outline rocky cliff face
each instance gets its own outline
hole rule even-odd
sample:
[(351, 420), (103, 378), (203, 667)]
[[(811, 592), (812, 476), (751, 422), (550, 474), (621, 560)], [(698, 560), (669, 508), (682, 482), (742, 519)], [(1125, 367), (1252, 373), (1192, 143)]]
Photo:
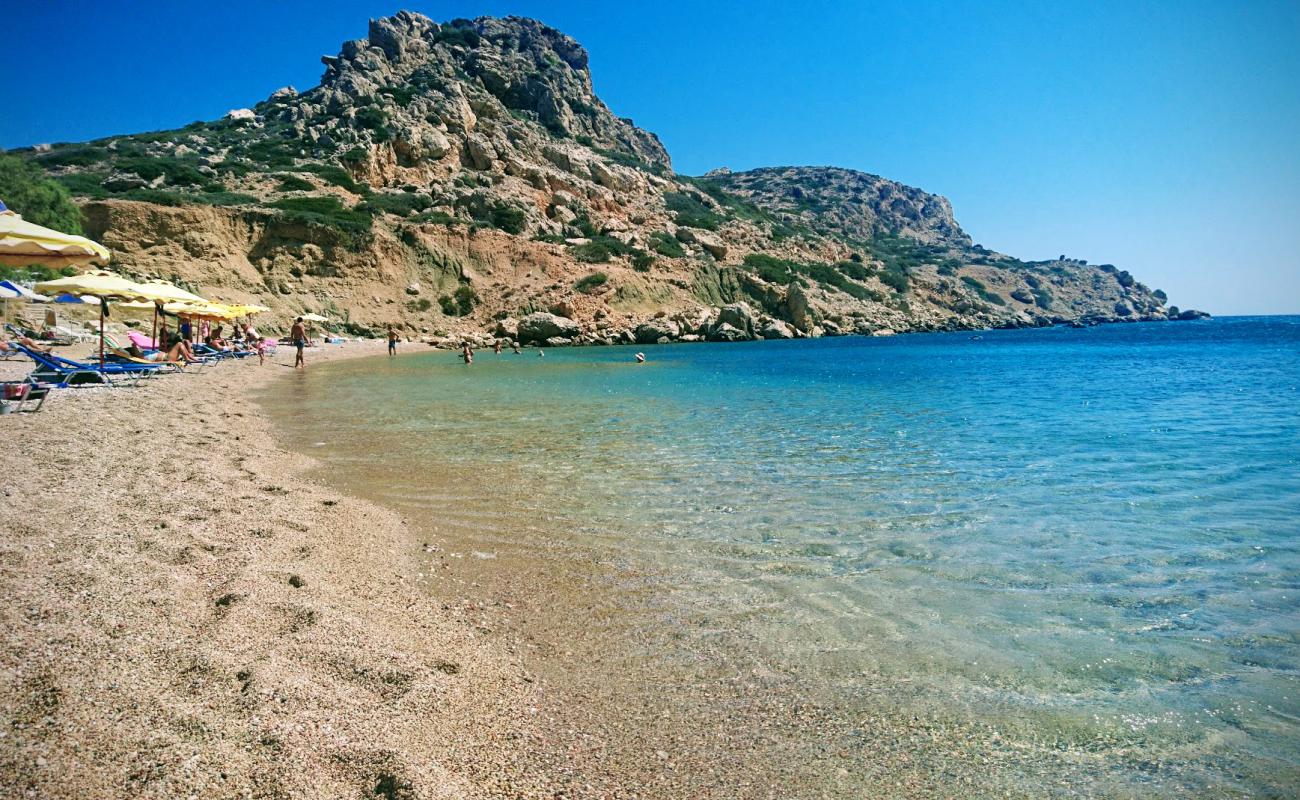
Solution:
[(367, 38), (345, 43), (337, 56), (325, 56), (321, 85), (301, 94), (288, 86), (254, 107), (180, 129), (25, 151), (83, 199), (88, 231), (113, 247), (123, 270), (179, 280), (220, 299), (263, 302), (285, 317), (306, 310), (327, 312), (360, 333), (392, 322), (427, 336), (511, 336), (557, 344), (797, 336), (1167, 318), (1163, 294), (1149, 291), (1125, 272), (1074, 260), (1027, 263), (972, 244), (944, 198), (879, 177), (839, 168), (787, 167), (680, 177), (656, 136), (613, 114), (593, 92), (586, 51), (573, 39), (534, 20), (484, 18), (439, 24), (415, 13), (371, 21)]

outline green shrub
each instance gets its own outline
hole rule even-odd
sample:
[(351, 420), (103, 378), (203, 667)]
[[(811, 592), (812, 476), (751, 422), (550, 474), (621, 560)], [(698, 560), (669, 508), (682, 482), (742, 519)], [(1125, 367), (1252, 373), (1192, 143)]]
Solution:
[(580, 231), (583, 236), (587, 238), (594, 238), (600, 235), (588, 216), (584, 213), (576, 217), (572, 224), (573, 227)]
[(477, 293), (470, 284), (462, 283), (452, 295), (442, 295), (438, 301), (443, 313), (448, 316), (466, 316), (470, 314), (479, 301)]
[(277, 137), (269, 137), (244, 144), (240, 149), (241, 155), (258, 165), (265, 171), (276, 169), (293, 168), (296, 159), (301, 153), (301, 145), (291, 140)]
[(378, 130), (385, 127), (388, 120), (388, 115), (383, 109), (373, 105), (369, 105), (361, 108), (356, 111), (354, 118), (358, 125), (364, 128), (372, 130)]
[(381, 193), (370, 194), (364, 206), (367, 210), (379, 213), (390, 213), (405, 217), (428, 208), (433, 203), (427, 195), (412, 193)]
[(474, 288), (468, 284), (461, 284), (454, 293), (454, 299), (461, 316), (465, 316), (471, 313), (480, 300)]
[[(468, 21), (454, 20), (450, 23), (442, 26), (434, 39), (434, 43), (444, 43), (450, 46), (462, 46), (470, 48), (477, 48), (481, 42), (481, 38), (478, 32), (469, 27)], [(457, 22), (466, 22), (465, 26), (458, 26)]]
[(587, 275), (577, 281), (574, 286), (575, 290), (585, 293), (591, 293), (608, 282), (608, 276), (602, 272), (595, 272)]
[(176, 186), (199, 185), (206, 182), (207, 178), (197, 170), (196, 164), (173, 157), (130, 157), (117, 159), (115, 166), (124, 171), (135, 173), (147, 181), (153, 181), (162, 176), (167, 184)]
[(1032, 290), (1035, 299), (1035, 303), (1041, 308), (1048, 311), (1052, 308), (1053, 296), (1049, 290), (1045, 288), (1036, 288)]
[(197, 199), (199, 203), (216, 206), (228, 206), (256, 204), (259, 198), (247, 194), (220, 190), (218, 191), (207, 191)]
[(955, 258), (947, 258), (938, 265), (938, 274), (946, 276), (956, 276), (961, 264), (959, 260)]
[(387, 86), (380, 89), (380, 93), (391, 98), (399, 105), (407, 108), (418, 93), (418, 89), (413, 86)]
[(572, 253), (576, 259), (585, 263), (604, 263), (609, 261), (612, 255), (608, 247), (601, 242), (593, 240), (581, 245), (578, 245), (572, 248)]
[(653, 266), (655, 260), (653, 256), (641, 250), (637, 250), (633, 252), (632, 261), (632, 265), (635, 270), (639, 272), (649, 272)]
[(87, 146), (60, 147), (47, 154), (37, 157), (38, 162), (45, 167), (64, 166), (88, 166), (102, 162), (108, 157), (109, 151), (103, 147)]
[(364, 194), (368, 193), (364, 186), (356, 183), (351, 174), (337, 165), (308, 163), (297, 168), (301, 171), (309, 172), (319, 176), (329, 184), (340, 187), (357, 194)]
[(742, 263), (753, 271), (757, 276), (766, 281), (783, 285), (788, 284), (794, 280), (793, 262), (786, 261), (766, 254), (752, 253), (745, 256)]
[(522, 233), (527, 223), (527, 214), (522, 208), (508, 203), (499, 203), (493, 207), (488, 221), (495, 227), (512, 234)]
[(910, 286), (910, 280), (908, 275), (902, 271), (886, 269), (878, 274), (879, 280), (898, 294), (902, 294), (907, 292)]
[(369, 151), (364, 148), (358, 147), (354, 147), (341, 155), (340, 158), (344, 163), (359, 164), (365, 162), (369, 157)]
[(329, 226), (351, 234), (369, 233), (373, 220), (371, 214), (362, 209), (350, 209), (343, 206), (335, 196), (309, 196), (281, 198), (269, 204), (273, 208), (282, 210), (286, 220)]
[(279, 176), (280, 182), (277, 187), (277, 191), (281, 192), (300, 191), (311, 191), (316, 188), (314, 184), (296, 175), (287, 174)]
[(681, 258), (686, 256), (685, 251), (676, 238), (666, 232), (660, 231), (656, 231), (650, 235), (651, 247), (657, 253), (666, 257), (673, 258)]
[(427, 311), (432, 307), (432, 301), (427, 298), (421, 298), (412, 304), (415, 310), (420, 312)]
[(675, 214), (675, 220), (678, 225), (715, 231), (724, 219), (707, 205), (696, 198), (681, 192), (671, 192), (664, 195), (667, 209)]
[(74, 173), (58, 176), (54, 179), (63, 186), (73, 195), (94, 198), (105, 198), (110, 194), (101, 184), (102, 176), (83, 173)]

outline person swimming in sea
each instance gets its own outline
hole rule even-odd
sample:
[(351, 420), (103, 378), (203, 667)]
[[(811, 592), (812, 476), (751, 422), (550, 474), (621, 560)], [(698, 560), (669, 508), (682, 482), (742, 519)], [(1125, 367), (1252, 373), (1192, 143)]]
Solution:
[(635, 354), (635, 359), (637, 364), (642, 364), (646, 362), (646, 358), (643, 352), (639, 352)]
[(465, 364), (468, 365), (472, 364), (473, 360), (473, 352), (468, 340), (463, 344), (461, 356)]
[(502, 353), (502, 345), (500, 339), (494, 340), (494, 353), (498, 355)]

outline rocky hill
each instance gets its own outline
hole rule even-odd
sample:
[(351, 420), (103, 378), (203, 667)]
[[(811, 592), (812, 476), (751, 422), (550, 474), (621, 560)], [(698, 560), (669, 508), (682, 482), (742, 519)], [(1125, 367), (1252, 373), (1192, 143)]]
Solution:
[(1117, 268), (1068, 259), (1029, 263), (977, 246), (959, 226), (946, 199), (872, 175), (839, 168), (795, 167), (713, 172), (694, 178), (675, 174), (668, 154), (656, 136), (614, 113), (593, 93), (586, 52), (575, 40), (532, 19), (485, 18), (437, 23), (416, 13), (402, 12), (370, 23), (367, 39), (346, 42), (337, 56), (325, 56), (321, 85), (302, 93), (287, 86), (251, 108), (174, 130), (21, 150), (71, 189), (82, 204), (88, 233), (114, 249), (117, 267), (135, 275), (160, 275), (222, 300), (264, 302), (282, 319), (305, 310), (327, 313), (361, 334), (392, 322), (423, 337), (508, 336), (550, 344), (804, 336), (1177, 318), (1165, 299)]

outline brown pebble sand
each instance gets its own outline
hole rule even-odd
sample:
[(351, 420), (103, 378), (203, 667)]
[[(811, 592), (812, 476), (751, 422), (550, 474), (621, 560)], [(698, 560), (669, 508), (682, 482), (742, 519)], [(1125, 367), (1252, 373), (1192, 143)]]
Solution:
[[(138, 388), (64, 390), (55, 394), (40, 414), (0, 416), (0, 640), (0, 796), (52, 798), (227, 797), (555, 797), (573, 793), (563, 772), (537, 766), (546, 736), (538, 712), (540, 688), (527, 677), (515, 657), (445, 611), (413, 582), (418, 551), (397, 515), (300, 478), (310, 461), (280, 449), (249, 394), (269, 379), (291, 377), (292, 348), (283, 348), (265, 365), (226, 362), (196, 374), (164, 377)], [(377, 341), (309, 351), (308, 363), (384, 351)], [(24, 373), (30, 365), (5, 361), (6, 379)]]

